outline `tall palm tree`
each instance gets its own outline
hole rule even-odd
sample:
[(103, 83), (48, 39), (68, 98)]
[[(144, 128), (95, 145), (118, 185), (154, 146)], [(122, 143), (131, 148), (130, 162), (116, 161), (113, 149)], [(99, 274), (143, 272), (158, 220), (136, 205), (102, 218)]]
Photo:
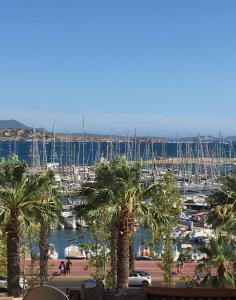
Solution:
[(81, 190), (83, 195), (86, 199), (85, 203), (75, 207), (75, 213), (79, 219), (81, 217), (86, 220), (89, 221), (93, 220), (98, 223), (102, 226), (110, 228), (111, 234), (111, 264), (112, 282), (114, 289), (117, 285), (117, 245), (118, 229), (119, 213), (117, 210), (116, 206), (111, 204), (115, 202), (116, 197), (113, 186), (112, 173), (109, 163), (101, 163), (96, 165), (95, 170), (96, 178), (96, 182), (93, 184), (84, 184)]
[[(89, 186), (84, 185), (82, 189), (83, 195), (86, 196), (87, 203), (76, 208), (76, 212), (78, 216), (83, 216), (89, 212), (93, 211), (95, 213), (98, 208), (103, 210), (108, 217), (109, 223), (111, 227), (111, 265), (113, 282), (113, 286), (116, 286), (116, 277), (117, 279), (117, 286), (123, 288), (128, 287), (129, 261), (129, 241), (134, 228), (132, 225), (135, 217), (138, 216), (142, 219), (147, 219), (151, 220), (150, 213), (150, 206), (143, 202), (144, 199), (145, 191), (140, 184), (141, 164), (139, 161), (133, 165), (129, 164), (125, 157), (122, 156), (109, 162), (98, 164), (95, 168), (95, 183)], [(160, 215), (158, 219), (162, 219)]]
[(26, 164), (18, 160), (17, 156), (12, 156), (8, 161), (1, 160), (0, 171), (0, 200), (1, 210), (0, 214), (1, 220), (5, 225), (5, 231), (7, 235), (7, 270), (8, 292), (8, 296), (19, 296), (20, 292), (19, 280), (20, 276), (20, 259), (19, 242), (20, 222), (28, 221), (27, 219), (28, 215), (26, 211), (28, 212), (28, 205), (33, 200), (29, 197), (30, 185), (29, 178), (25, 176), (26, 168)]
[(4, 230), (7, 236), (7, 271), (8, 295), (16, 297), (20, 296), (20, 287), (19, 283), (20, 275), (20, 256), (19, 241), (21, 229), (26, 227), (30, 224), (35, 222), (33, 211), (41, 209), (42, 205), (40, 200), (45, 191), (45, 186), (43, 181), (37, 181), (37, 175), (27, 175), (27, 167), (24, 161), (19, 160), (17, 156), (13, 155), (9, 159), (1, 160), (0, 165), (0, 221), (4, 226)]
[[(137, 163), (137, 164), (131, 167), (125, 157), (120, 157), (109, 162), (98, 164), (95, 169), (95, 183), (90, 186), (84, 186), (82, 190), (88, 200), (88, 204), (84, 206), (85, 211), (92, 210), (97, 211), (95, 210), (101, 207), (108, 217), (109, 223), (111, 227), (111, 266), (113, 277), (113, 284), (116, 285), (116, 277), (117, 281), (118, 287), (127, 287), (129, 268), (129, 242), (130, 228), (129, 224), (133, 215), (134, 208), (137, 202), (141, 200), (141, 188), (139, 183), (140, 175), (140, 169), (141, 165)], [(83, 214), (83, 209), (81, 206), (76, 209), (78, 215)]]
[(39, 262), (40, 266), (40, 285), (48, 281), (48, 259), (49, 241), (49, 237), (50, 227), (58, 223), (61, 218), (61, 214), (62, 208), (61, 204), (59, 200), (55, 194), (55, 190), (53, 190), (54, 177), (54, 173), (51, 171), (44, 171), (39, 173), (34, 177), (36, 186), (41, 187), (41, 193), (38, 198), (39, 202), (38, 205), (32, 208), (32, 214), (35, 218), (36, 222), (38, 223), (40, 228), (39, 233), (39, 240), (40, 258)]
[(229, 175), (221, 178), (219, 183), (218, 189), (212, 192), (212, 193), (208, 198), (208, 202), (211, 207), (211, 212), (208, 217), (208, 223), (212, 225), (212, 227), (216, 229), (219, 228), (226, 230), (230, 232), (235, 233), (236, 229), (236, 175), (233, 173)]
[[(235, 257), (234, 250), (228, 238), (223, 236), (220, 236), (216, 238), (210, 238), (209, 245), (200, 249), (203, 254), (205, 254), (205, 259), (197, 266), (196, 270), (202, 272), (207, 272), (202, 283), (203, 286), (210, 286), (216, 288), (216, 287), (221, 288), (235, 288), (236, 284), (235, 279), (233, 275), (229, 270), (229, 261), (232, 265), (235, 261)], [(216, 268), (216, 275), (212, 275), (212, 274)]]
[[(28, 250), (28, 253), (30, 257), (30, 267), (28, 276), (29, 274), (30, 276), (30, 284), (29, 288), (30, 288), (34, 287), (35, 281), (34, 283), (35, 277), (34, 273), (35, 275), (34, 268), (35, 268), (36, 256), (33, 250), (33, 243), (35, 240), (35, 236), (38, 234), (39, 230), (39, 225), (35, 223), (32, 222), (31, 224), (27, 224), (27, 227), (23, 228), (22, 231), (22, 236), (21, 234), (22, 239)], [(25, 242), (26, 240), (26, 244)]]

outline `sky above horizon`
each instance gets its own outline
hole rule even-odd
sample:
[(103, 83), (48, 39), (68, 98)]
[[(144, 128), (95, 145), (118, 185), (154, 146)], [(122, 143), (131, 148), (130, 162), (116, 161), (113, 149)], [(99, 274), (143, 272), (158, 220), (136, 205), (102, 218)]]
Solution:
[(138, 135), (175, 136), (177, 132), (181, 135), (209, 134), (217, 136), (220, 130), (224, 136), (236, 134), (236, 17), (236, 0), (200, 0), (196, 1), (182, 0), (98, 0), (42, 0), (38, 1), (26, 0), (0, 1), (0, 119), (15, 119), (29, 126), (44, 127), (50, 131), (56, 122), (56, 130), (67, 132), (81, 132), (83, 115), (85, 120), (85, 131), (96, 133), (131, 134), (136, 129)]

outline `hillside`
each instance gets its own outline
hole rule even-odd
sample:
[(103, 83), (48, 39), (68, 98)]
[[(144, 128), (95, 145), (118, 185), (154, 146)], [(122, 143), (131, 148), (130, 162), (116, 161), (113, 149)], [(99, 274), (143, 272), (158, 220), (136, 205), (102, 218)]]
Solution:
[(23, 129), (28, 128), (27, 126), (22, 123), (19, 122), (15, 120), (0, 120), (0, 128), (8, 128), (12, 129), (14, 128), (19, 129)]

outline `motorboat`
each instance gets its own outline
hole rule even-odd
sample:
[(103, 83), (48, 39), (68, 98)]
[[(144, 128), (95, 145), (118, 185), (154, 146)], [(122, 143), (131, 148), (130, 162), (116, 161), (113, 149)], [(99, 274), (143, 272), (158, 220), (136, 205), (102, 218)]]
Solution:
[[(177, 262), (178, 258), (179, 258), (180, 252), (178, 250), (177, 245), (173, 243), (173, 253), (172, 251), (173, 255), (173, 261), (176, 262)], [(165, 250), (164, 251), (164, 247), (162, 247), (162, 249), (158, 257), (158, 259), (159, 259), (161, 260)]]
[(183, 243), (180, 247), (181, 247), (181, 252), (185, 257), (186, 261), (190, 262), (193, 261), (199, 261), (203, 259), (205, 255), (198, 250), (194, 248), (193, 248), (192, 244)]
[(77, 245), (76, 244), (73, 244), (69, 245), (69, 246), (65, 248), (64, 255), (66, 259), (83, 259), (81, 260), (86, 259), (87, 255), (86, 257), (86, 251)]
[(68, 228), (76, 229), (77, 228), (76, 223), (75, 216), (74, 218), (73, 214), (71, 210), (66, 210), (62, 212), (62, 215), (65, 227)]
[(150, 260), (152, 259), (151, 252), (148, 246), (140, 246), (135, 258), (137, 260)]
[(200, 243), (206, 238), (208, 238), (209, 234), (209, 232), (204, 229), (200, 229), (198, 230), (194, 230), (190, 233), (189, 237), (189, 241), (191, 242)]
[(56, 259), (54, 260), (58, 259), (58, 252), (57, 252), (54, 244), (49, 244), (49, 249), (48, 254), (50, 259)]
[(192, 231), (188, 230), (188, 228), (184, 226), (180, 228), (175, 228), (172, 233), (173, 234), (173, 238), (176, 239), (183, 239)]

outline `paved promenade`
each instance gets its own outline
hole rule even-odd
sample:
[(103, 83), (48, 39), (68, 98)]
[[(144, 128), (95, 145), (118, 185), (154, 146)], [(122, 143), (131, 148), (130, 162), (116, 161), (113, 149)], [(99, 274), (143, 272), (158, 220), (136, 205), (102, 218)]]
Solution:
[[(135, 269), (142, 270), (149, 272), (151, 275), (153, 280), (155, 279), (159, 280), (163, 279), (163, 270), (158, 266), (158, 262), (154, 261), (136, 261), (135, 264)], [(72, 264), (70, 276), (77, 276), (85, 278), (86, 277), (90, 277), (90, 272), (91, 274), (92, 269), (85, 271), (84, 268), (88, 262), (85, 260), (71, 260)], [(56, 276), (60, 274), (59, 266), (61, 261), (63, 261), (63, 260), (49, 260), (49, 275), (53, 275)], [(196, 263), (185, 263), (184, 266), (183, 275), (193, 276), (195, 271)], [(176, 268), (173, 268), (173, 274), (176, 279), (180, 277), (182, 276), (177, 274), (176, 273)], [(27, 266), (29, 266), (29, 263), (27, 263)], [(64, 262), (66, 262), (66, 260), (64, 260)]]

